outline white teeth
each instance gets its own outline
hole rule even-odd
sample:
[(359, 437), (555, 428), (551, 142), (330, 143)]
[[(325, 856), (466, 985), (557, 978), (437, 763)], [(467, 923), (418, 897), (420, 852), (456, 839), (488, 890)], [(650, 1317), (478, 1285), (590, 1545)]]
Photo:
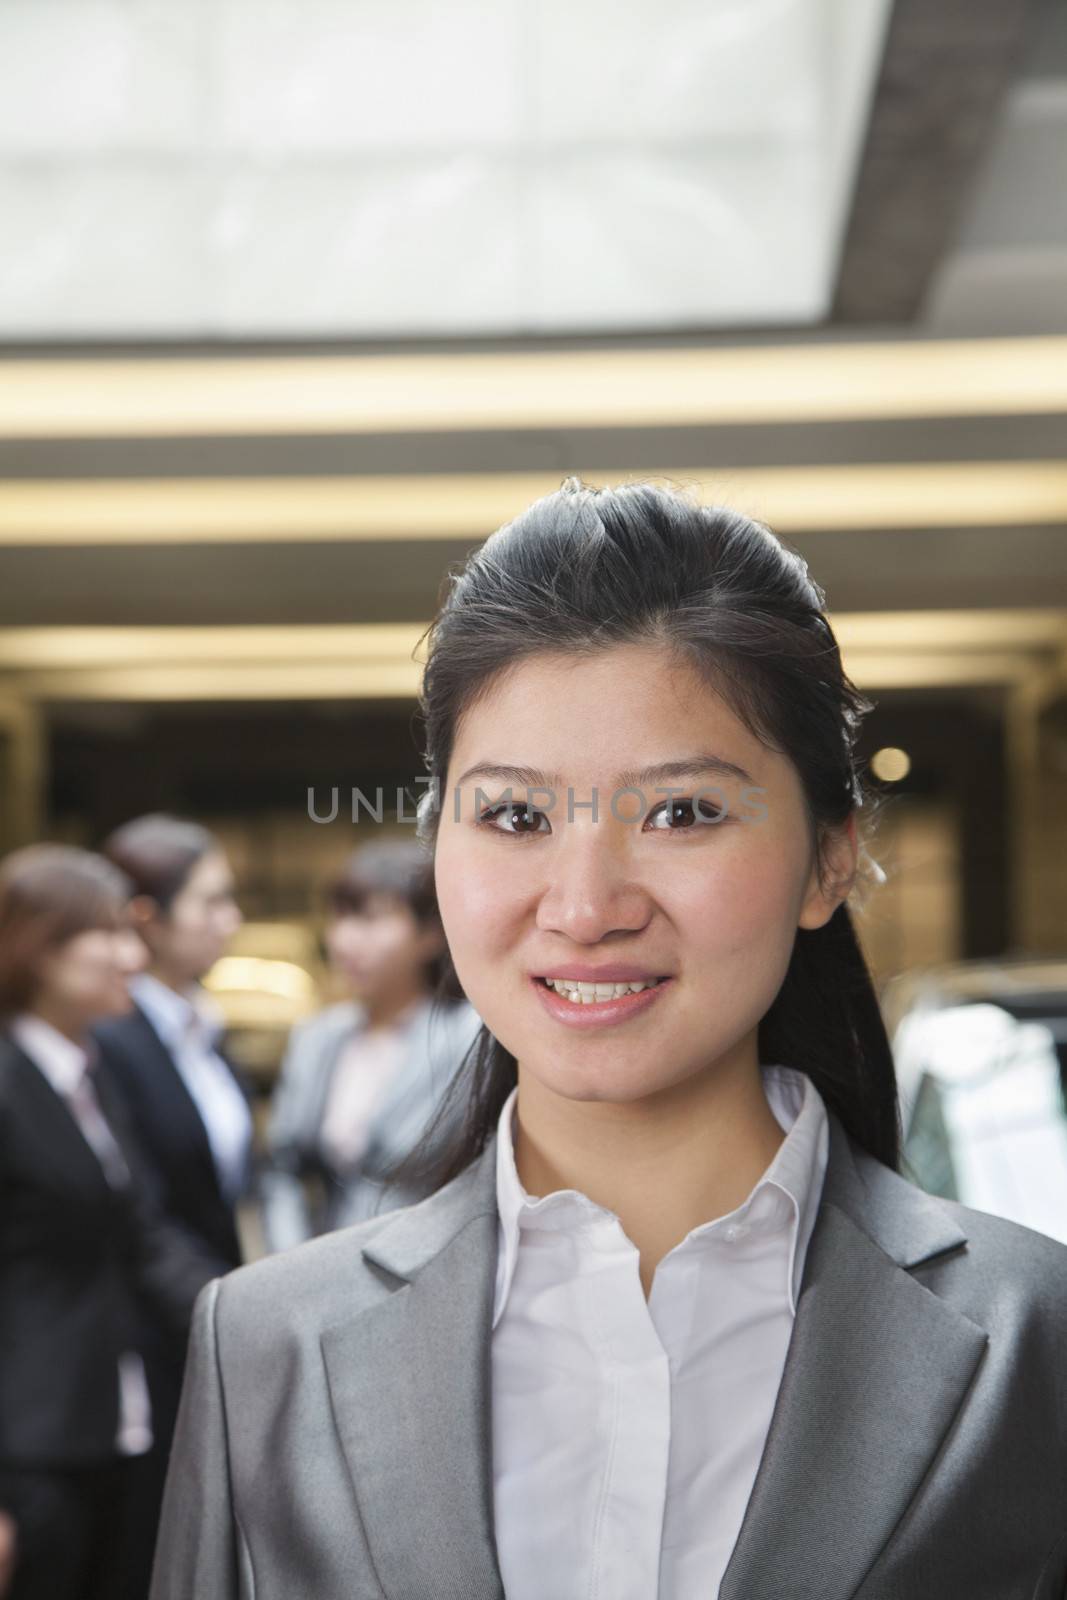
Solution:
[(546, 984), (572, 1003), (587, 1004), (618, 998), (653, 987), (661, 980), (655, 979), (621, 983), (597, 983), (568, 979), (545, 979)]

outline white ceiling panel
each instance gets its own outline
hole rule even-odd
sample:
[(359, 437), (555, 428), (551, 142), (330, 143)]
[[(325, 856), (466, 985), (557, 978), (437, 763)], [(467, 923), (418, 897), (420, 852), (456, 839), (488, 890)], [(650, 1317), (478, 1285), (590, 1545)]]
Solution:
[(235, 0), (0, 0), (0, 338), (349, 336), (358, 337), (645, 330), (813, 322), (826, 313), (891, 0), (582, 0)]

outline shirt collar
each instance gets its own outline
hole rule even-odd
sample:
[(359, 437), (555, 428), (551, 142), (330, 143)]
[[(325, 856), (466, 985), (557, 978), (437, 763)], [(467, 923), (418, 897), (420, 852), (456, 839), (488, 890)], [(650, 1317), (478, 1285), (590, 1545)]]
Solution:
[(196, 984), (184, 994), (179, 994), (150, 973), (142, 972), (130, 978), (129, 986), (132, 997), (144, 1013), (164, 1044), (173, 1051), (183, 1043), (193, 1025), (197, 1025), (208, 1047), (214, 1047), (222, 1033), (221, 1022), (202, 987)]
[(69, 1096), (77, 1090), (90, 1065), (90, 1055), (43, 1018), (29, 1013), (23, 1013), (13, 1019), (8, 1030), (23, 1050), (34, 1062), (55, 1090), (62, 1096)]
[[(772, 1161), (743, 1202), (733, 1212), (693, 1228), (685, 1241), (729, 1237), (726, 1229), (743, 1221), (749, 1228), (788, 1229), (790, 1311), (795, 1315), (806, 1250), (819, 1204), (828, 1151), (828, 1128), (824, 1101), (809, 1077), (795, 1069), (778, 1064), (761, 1066), (761, 1078), (769, 1106), (786, 1135)], [(513, 1087), (498, 1118), (496, 1148), (496, 1196), (502, 1235), (493, 1321), (494, 1329), (504, 1309), (514, 1275), (522, 1231), (533, 1228), (573, 1228), (587, 1221), (613, 1216), (576, 1189), (560, 1190), (536, 1199), (526, 1193), (519, 1178), (515, 1158), (515, 1113), (518, 1089)]]

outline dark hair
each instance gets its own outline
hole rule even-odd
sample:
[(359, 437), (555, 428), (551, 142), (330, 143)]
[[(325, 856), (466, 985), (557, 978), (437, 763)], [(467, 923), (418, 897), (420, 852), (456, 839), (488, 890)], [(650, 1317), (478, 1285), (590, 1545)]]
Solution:
[(129, 877), (134, 886), (134, 893), (151, 897), (165, 915), (200, 860), (220, 847), (218, 841), (207, 829), (196, 823), (161, 813), (154, 813), (141, 816), (122, 824), (107, 837), (101, 848), (103, 854)]
[(95, 853), (67, 845), (35, 844), (13, 852), (0, 865), (0, 1018), (7, 1020), (30, 1005), (39, 982), (38, 965), (42, 957), (81, 933), (100, 928), (114, 929), (119, 925), (132, 890), (129, 880), (113, 865)]
[[(334, 915), (362, 911), (370, 895), (388, 895), (408, 907), (419, 926), (440, 925), (432, 861), (424, 846), (409, 838), (374, 841), (358, 847), (348, 858), (342, 870), (326, 887), (326, 902)], [(442, 997), (455, 998), (461, 995), (450, 960), (442, 953), (427, 962), (426, 979), (428, 986)]]
[[(732, 509), (701, 506), (678, 490), (643, 483), (595, 490), (572, 478), (491, 536), (445, 583), (438, 615), (431, 625), (420, 706), (431, 785), (420, 811), (419, 836), (432, 845), (459, 720), (505, 670), (540, 652), (588, 655), (606, 647), (639, 642), (665, 644), (711, 683), (755, 736), (790, 759), (801, 780), (819, 871), (825, 870), (824, 834), (868, 802), (852, 754), (862, 718), (872, 707), (844, 673), (837, 642), (823, 612), (825, 597), (802, 560), (763, 526)], [(877, 996), (847, 905), (842, 901), (823, 928), (798, 930), (785, 979), (757, 1031), (760, 1061), (788, 1063), (807, 1074), (855, 1142), (893, 1170), (899, 1165), (901, 1131), (893, 1060)], [(462, 1097), (464, 1119), (439, 1181), (457, 1176), (484, 1148), (516, 1078), (516, 1060), (483, 1025), (426, 1138)]]

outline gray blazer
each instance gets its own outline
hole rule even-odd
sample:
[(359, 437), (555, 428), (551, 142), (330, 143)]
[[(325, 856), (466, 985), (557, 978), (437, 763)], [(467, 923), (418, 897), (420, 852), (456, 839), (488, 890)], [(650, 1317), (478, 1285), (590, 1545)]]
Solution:
[[(1067, 1248), (1031, 1230), (924, 1193), (859, 1150), (830, 1112), (829, 1165), (805, 1268), (791, 1342), (762, 1461), (718, 1600), (1061, 1600), (1067, 1591)], [(481, 1156), (455, 1180), (419, 1204), (239, 1270), (208, 1286), (198, 1300), (188, 1372), (166, 1494), (150, 1600), (503, 1600), (493, 1534), (490, 1413), (490, 1328), (497, 1248), (494, 1135)]]
[[(355, 1002), (337, 1003), (293, 1027), (275, 1091), (267, 1136), (268, 1160), (260, 1179), (260, 1194), (267, 1247), (275, 1252), (300, 1243), (325, 1230), (342, 1227), (409, 1203), (426, 1193), (384, 1184), (393, 1166), (412, 1149), (481, 1025), (481, 1018), (466, 1001), (435, 1006), (429, 998), (419, 1006), (412, 1021), (407, 1056), (373, 1117), (367, 1148), (356, 1169), (345, 1175), (322, 1174), (328, 1190), (325, 1205), (317, 1216), (308, 1202), (306, 1175), (320, 1168), (319, 1136), (334, 1071), (346, 1043), (365, 1023), (365, 1010)], [(438, 1143), (447, 1141), (450, 1127), (444, 1127)]]

